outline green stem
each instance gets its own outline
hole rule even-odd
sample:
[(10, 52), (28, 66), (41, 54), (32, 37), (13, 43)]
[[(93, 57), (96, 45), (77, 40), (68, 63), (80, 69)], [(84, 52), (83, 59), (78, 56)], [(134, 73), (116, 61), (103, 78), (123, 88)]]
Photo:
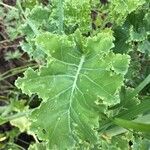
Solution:
[(37, 35), (39, 34), (38, 28), (37, 30), (36, 26), (31, 22), (32, 21), (28, 19), (26, 14), (23, 9), (20, 2), (22, 1), (18, 0), (17, 0), (17, 4), (19, 8), (21, 11), (21, 12), (23, 15), (25, 19), (25, 23), (26, 21), (36, 36)]
[(137, 95), (144, 87), (150, 83), (150, 74), (144, 79), (145, 80), (141, 82), (129, 96), (130, 100), (131, 99)]
[(115, 124), (124, 128), (128, 129), (132, 129), (136, 131), (143, 132), (148, 132), (149, 134), (150, 130), (150, 124), (135, 122), (131, 121), (119, 118), (115, 118), (114, 121)]
[(64, 13), (63, 4), (63, 0), (59, 0), (58, 7), (58, 14), (59, 26), (58, 30), (59, 34), (63, 34), (64, 30), (63, 21), (64, 23)]
[(9, 121), (23, 117), (28, 115), (31, 111), (26, 111), (28, 112), (21, 112), (14, 115), (12, 115), (8, 117), (2, 118), (4, 117), (0, 117), (0, 125), (1, 125)]
[(6, 4), (2, 2), (0, 2), (0, 6), (1, 5), (10, 9), (13, 9), (17, 11), (19, 10), (17, 9), (16, 8)]
[(108, 120), (100, 127), (99, 132), (103, 132), (111, 126), (115, 125), (114, 124), (113, 120), (115, 119), (113, 118), (121, 118), (131, 120), (137, 116), (141, 114), (143, 114), (148, 111), (150, 110), (150, 103), (149, 99), (147, 100), (146, 100), (139, 104), (132, 107), (131, 106), (129, 110), (125, 110), (121, 112), (121, 113), (117, 115), (112, 118), (108, 118)]
[[(116, 126), (115, 126), (110, 129), (106, 130), (101, 134), (104, 135), (109, 138), (113, 137), (114, 136), (119, 135), (128, 131), (128, 130), (122, 127)], [(145, 115), (140, 117), (137, 117), (139, 118), (132, 120), (135, 121), (134, 124), (138, 123), (138, 124), (142, 122), (144, 125), (145, 127), (145, 124), (150, 124), (150, 120), (149, 117), (150, 119), (150, 114)], [(140, 130), (139, 128), (138, 130)], [(125, 127), (125, 124), (124, 125)], [(131, 127), (131, 124), (130, 125)], [(133, 129), (133, 126), (132, 127)]]
[(16, 149), (16, 147), (20, 149), (18, 150), (25, 150), (25, 149), (17, 144), (9, 142), (8, 145), (12, 148)]
[(6, 72), (0, 75), (0, 81), (5, 80), (5, 79), (17, 74), (20, 73), (24, 72), (28, 67), (37, 68), (37, 66), (33, 64), (29, 64), (29, 65), (19, 67), (11, 69), (12, 70), (9, 70)]

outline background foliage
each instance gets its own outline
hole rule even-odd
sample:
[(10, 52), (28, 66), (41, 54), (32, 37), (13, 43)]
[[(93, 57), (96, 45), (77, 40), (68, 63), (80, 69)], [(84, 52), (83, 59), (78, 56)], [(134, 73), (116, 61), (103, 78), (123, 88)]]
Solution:
[(94, 150), (107, 149), (114, 150), (118, 149), (149, 150), (150, 146), (150, 85), (150, 14), (149, 10), (150, 4), (149, 0), (82, 0), (27, 0), (19, 1), (0, 0), (0, 11), (1, 15), (0, 20), (0, 85), (1, 90), (0, 95), (0, 149), (27, 149), (31, 150), (66, 149), (87, 149)]

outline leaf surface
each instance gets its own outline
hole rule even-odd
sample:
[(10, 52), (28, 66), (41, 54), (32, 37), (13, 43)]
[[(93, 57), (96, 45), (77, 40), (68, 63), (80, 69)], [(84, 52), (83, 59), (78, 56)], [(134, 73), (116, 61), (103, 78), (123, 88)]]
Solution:
[(99, 101), (103, 101), (106, 106), (119, 103), (118, 91), (123, 83), (123, 79), (128, 67), (130, 59), (128, 55), (115, 54), (110, 51), (113, 46), (113, 41), (114, 39), (110, 30), (106, 30), (92, 38), (88, 37), (88, 38), (83, 37), (79, 31), (74, 34), (69, 36), (52, 34), (50, 33), (43, 33), (36, 38), (36, 43), (46, 54), (48, 56), (47, 61), (48, 65), (40, 68), (41, 69), (35, 71), (30, 68), (25, 72), (24, 77), (17, 80), (16, 85), (25, 93), (29, 95), (36, 94), (44, 100), (39, 107), (33, 111), (30, 117), (32, 122), (31, 129), (43, 140), (48, 141), (50, 149), (73, 149), (74, 146), (83, 142), (88, 142), (91, 146), (98, 143), (98, 135), (96, 130), (99, 126), (99, 115), (101, 107)]
[(115, 21), (116, 24), (118, 25), (122, 25), (126, 19), (127, 16), (134, 11), (139, 7), (143, 5), (145, 2), (145, 0), (131, 0), (133, 1), (129, 0), (113, 0), (111, 1), (110, 10), (110, 16), (112, 16), (112, 20)]

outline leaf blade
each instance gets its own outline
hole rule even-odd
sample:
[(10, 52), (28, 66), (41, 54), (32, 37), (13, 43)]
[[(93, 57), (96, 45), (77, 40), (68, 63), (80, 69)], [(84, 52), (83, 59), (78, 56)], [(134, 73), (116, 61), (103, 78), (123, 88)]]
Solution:
[[(25, 93), (29, 95), (36, 94), (44, 100), (39, 107), (33, 111), (30, 117), (32, 123), (31, 128), (38, 136), (42, 140), (48, 141), (50, 149), (56, 148), (60, 149), (64, 149), (73, 147), (81, 142), (88, 142), (91, 146), (98, 143), (98, 134), (96, 130), (99, 126), (99, 108), (101, 108), (99, 101), (101, 101), (107, 106), (114, 104), (119, 103), (118, 91), (123, 83), (124, 75), (129, 64), (129, 59), (128, 55), (124, 55), (124, 59), (126, 63), (124, 63), (120, 66), (125, 71), (118, 71), (119, 69), (118, 62), (120, 62), (120, 56), (111, 52), (113, 37), (111, 31), (109, 30), (97, 35), (94, 40), (90, 39), (90, 44), (93, 44), (93, 51), (88, 46), (88, 38), (80, 37), (84, 41), (82, 46), (84, 49), (80, 50), (75, 43), (74, 38), (67, 38), (63, 35), (56, 35), (48, 33), (39, 35), (37, 44), (43, 47), (43, 51), (46, 51), (48, 65), (42, 67), (38, 70), (28, 69), (25, 73), (25, 77), (17, 79), (16, 84)], [(53, 40), (46, 41), (48, 37), (57, 41), (53, 44)], [(70, 42), (75, 44), (70, 47)], [(99, 48), (94, 48), (96, 44)], [(56, 44), (58, 42), (61, 46), (61, 47)], [(70, 58), (68, 54), (73, 55)], [(106, 38), (109, 33), (110, 37)], [(59, 53), (61, 50), (61, 57)], [(107, 41), (109, 45), (106, 45)], [(55, 55), (53, 52), (55, 49)], [(65, 40), (66, 42), (61, 42)]]

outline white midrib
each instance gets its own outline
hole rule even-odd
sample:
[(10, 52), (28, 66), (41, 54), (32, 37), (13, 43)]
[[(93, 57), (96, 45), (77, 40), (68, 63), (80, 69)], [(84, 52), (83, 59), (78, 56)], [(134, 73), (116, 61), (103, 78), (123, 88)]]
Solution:
[(71, 120), (70, 114), (72, 106), (73, 96), (74, 92), (76, 88), (77, 83), (80, 72), (83, 66), (83, 64), (85, 60), (85, 56), (83, 54), (80, 60), (80, 63), (79, 63), (77, 71), (74, 77), (74, 80), (71, 92), (69, 100), (69, 104), (68, 115), (68, 120), (70, 131), (71, 133), (71, 121), (70, 118)]

